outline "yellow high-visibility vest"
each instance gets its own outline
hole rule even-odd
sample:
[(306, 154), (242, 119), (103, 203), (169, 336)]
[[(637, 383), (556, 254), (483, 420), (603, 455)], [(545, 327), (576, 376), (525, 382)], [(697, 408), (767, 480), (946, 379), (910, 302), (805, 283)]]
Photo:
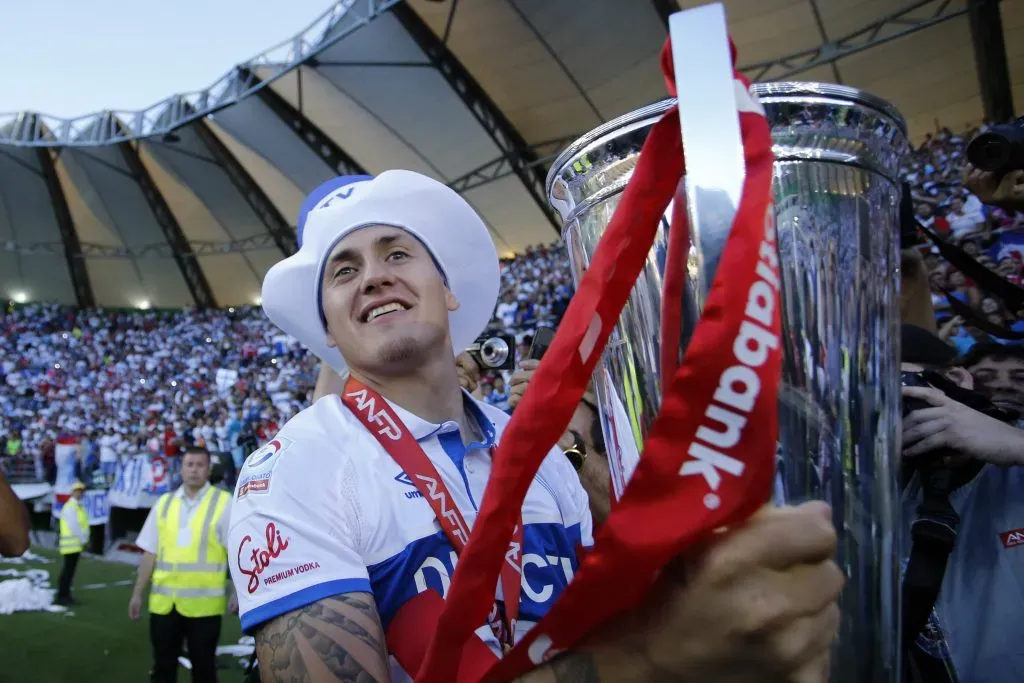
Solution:
[(221, 516), (225, 513), (231, 496), (226, 491), (210, 486), (188, 524), (182, 527), (182, 500), (171, 493), (165, 494), (157, 501), (158, 525), (158, 547), (149, 599), (149, 611), (154, 614), (168, 614), (174, 609), (185, 617), (218, 616), (224, 614), (226, 607), (225, 583), (227, 579), (227, 551), (217, 538), (215, 530)]
[[(66, 519), (63, 509), (59, 522), (59, 538), (58, 543), (60, 555), (65, 555), (82, 552), (84, 548), (82, 540)], [(63, 507), (76, 516), (78, 524), (80, 530), (85, 531), (89, 529), (87, 512), (76, 498), (68, 498)]]

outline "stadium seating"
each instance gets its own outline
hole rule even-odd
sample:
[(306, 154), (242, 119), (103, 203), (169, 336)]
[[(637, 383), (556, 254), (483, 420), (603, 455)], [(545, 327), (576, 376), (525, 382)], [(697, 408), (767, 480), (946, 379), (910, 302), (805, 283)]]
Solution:
[[(14, 479), (33, 480), (52, 477), (54, 441), (62, 432), (75, 434), (85, 441), (85, 468), (103, 469), (124, 456), (150, 452), (172, 455), (185, 443), (201, 443), (216, 452), (249, 451), (309, 401), (319, 368), (318, 361), (270, 323), (257, 307), (217, 310), (147, 311), (78, 310), (47, 304), (11, 305), (0, 316), (0, 461)], [(971, 252), (1010, 281), (1021, 283), (1024, 259), (1024, 216), (981, 205), (962, 184), (966, 142), (976, 131), (956, 135), (945, 128), (925, 140), (910, 156), (904, 170), (912, 185), (917, 219)], [(533, 247), (502, 263), (502, 289), (491, 331), (515, 334), (521, 353), (528, 349), (532, 331), (539, 325), (556, 326), (570, 301), (572, 285), (563, 244)], [(927, 242), (920, 247), (928, 264), (940, 326), (950, 318), (943, 287), (982, 310), (990, 320), (1021, 330), (1023, 324), (946, 263)], [(950, 325), (945, 334), (962, 350), (989, 336), (966, 325)], [(496, 372), (484, 373), (484, 398), (503, 408), (508, 394)]]

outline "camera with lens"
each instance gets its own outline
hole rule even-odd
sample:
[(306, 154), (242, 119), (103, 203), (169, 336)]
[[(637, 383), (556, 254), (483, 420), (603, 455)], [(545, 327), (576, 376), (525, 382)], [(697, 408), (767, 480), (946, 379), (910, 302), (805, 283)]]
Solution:
[(976, 168), (1001, 176), (1012, 170), (1024, 169), (1024, 117), (1019, 117), (1012, 123), (993, 126), (973, 139), (967, 147), (967, 156), (970, 163)]
[(484, 334), (479, 337), (466, 350), (473, 358), (479, 367), (486, 370), (513, 370), (515, 366), (515, 338), (509, 335)]

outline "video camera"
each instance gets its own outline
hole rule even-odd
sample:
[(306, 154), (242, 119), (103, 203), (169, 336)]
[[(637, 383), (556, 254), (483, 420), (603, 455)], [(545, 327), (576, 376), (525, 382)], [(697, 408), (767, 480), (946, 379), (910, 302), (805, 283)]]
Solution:
[(1024, 117), (1019, 117), (1012, 123), (993, 126), (985, 132), (978, 135), (968, 144), (966, 153), (969, 161), (976, 168), (1002, 176), (1013, 170), (1024, 169)]
[(476, 339), (466, 350), (473, 358), (479, 367), (486, 370), (513, 370), (515, 366), (515, 338), (509, 335), (485, 333)]

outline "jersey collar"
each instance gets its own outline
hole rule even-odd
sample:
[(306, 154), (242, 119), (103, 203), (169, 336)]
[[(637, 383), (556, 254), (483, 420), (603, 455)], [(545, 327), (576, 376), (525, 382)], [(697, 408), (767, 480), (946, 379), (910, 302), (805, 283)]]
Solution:
[[(438, 424), (426, 421), (390, 401), (388, 401), (407, 429), (417, 441), (423, 441), (441, 434), (460, 430), (457, 422), (451, 421)], [(486, 417), (478, 404), (471, 395), (463, 390), (463, 398), (464, 404), (470, 415), (476, 420), (484, 437), (483, 442), (476, 442), (466, 446), (467, 450), (481, 448), (485, 449), (493, 447), (496, 442), (496, 431), (492, 422)]]

